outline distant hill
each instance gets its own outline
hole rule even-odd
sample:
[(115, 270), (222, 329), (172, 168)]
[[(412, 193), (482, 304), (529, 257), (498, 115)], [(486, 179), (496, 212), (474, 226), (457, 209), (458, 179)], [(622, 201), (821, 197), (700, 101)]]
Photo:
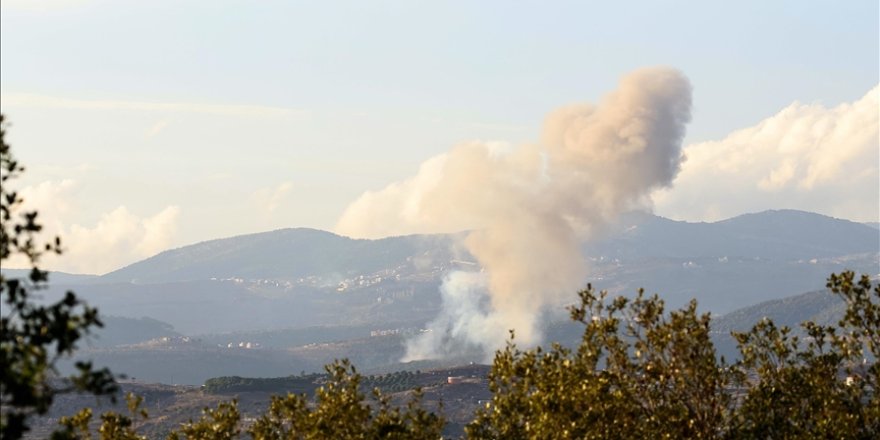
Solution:
[(714, 257), (755, 257), (778, 260), (794, 260), (880, 252), (880, 231), (867, 225), (808, 212), (792, 210), (774, 210), (748, 214), (712, 223), (694, 223), (672, 220), (644, 213), (632, 213), (623, 217), (617, 227), (608, 238), (585, 246), (586, 253), (631, 259), (654, 257), (689, 258)]
[[(68, 288), (100, 311), (107, 324), (83, 355), (116, 371), (147, 380), (200, 384), (208, 377), (229, 375), (277, 377), (318, 370), (334, 358), (349, 357), (364, 371), (398, 367), (405, 339), (436, 317), (441, 305), (440, 282), (450, 270), (480, 270), (459, 245), (460, 235), (403, 236), (376, 240), (356, 240), (323, 231), (302, 228), (280, 230), (208, 241), (165, 252), (99, 277), (51, 273), (49, 288), (40, 292), (40, 301), (58, 300)], [(589, 265), (586, 281), (613, 294), (634, 294), (639, 287), (660, 295), (671, 310), (696, 297), (700, 310), (714, 313), (713, 335), (719, 353), (731, 359), (737, 352), (729, 331), (746, 330), (765, 315), (792, 328), (808, 318), (825, 324), (838, 320), (843, 306), (835, 297), (819, 291), (830, 273), (848, 270), (876, 275), (880, 272), (880, 230), (867, 225), (806, 212), (786, 210), (745, 215), (713, 223), (688, 223), (637, 212), (626, 215), (600, 240), (582, 245)], [(562, 305), (548, 312), (544, 333), (547, 338), (575, 345), (583, 328), (564, 319)], [(439, 366), (427, 361), (406, 367), (426, 369)], [(240, 349), (247, 341), (260, 349)], [(577, 301), (575, 291), (566, 302)], [(464, 363), (481, 359), (457, 359)]]
[[(234, 277), (272, 279), (294, 279), (302, 277), (370, 273), (403, 265), (414, 258), (425, 257), (426, 264), (436, 261), (446, 261), (454, 257), (450, 250), (457, 237), (450, 235), (418, 235), (386, 238), (377, 240), (357, 240), (314, 229), (294, 228), (213, 240), (167, 251), (99, 277), (100, 282), (123, 282), (148, 283), (199, 280)], [(713, 223), (692, 223), (672, 220), (644, 213), (634, 213), (624, 216), (607, 238), (583, 246), (587, 255), (630, 259), (663, 258), (743, 257), (783, 260), (796, 260), (880, 252), (880, 230), (863, 224), (802, 211), (779, 210), (744, 215)]]
[[(713, 315), (711, 322), (711, 336), (718, 355), (732, 361), (740, 357), (736, 342), (730, 332), (747, 332), (756, 324), (766, 318), (772, 320), (777, 327), (787, 326), (792, 329), (792, 335), (803, 336), (802, 322), (811, 321), (820, 325), (836, 325), (842, 318), (846, 310), (846, 303), (839, 297), (824, 289), (762, 302), (738, 309), (722, 315)], [(547, 325), (544, 331), (547, 340), (560, 343), (569, 347), (577, 347), (580, 343), (584, 328), (581, 323), (569, 321), (556, 321)]]
[[(480, 270), (458, 244), (460, 235), (419, 235), (360, 241), (320, 230), (297, 228), (213, 240), (171, 250), (96, 278), (75, 278), (73, 286), (54, 280), (46, 298), (57, 297), (68, 287), (105, 313), (129, 317), (147, 316), (172, 324), (177, 331), (187, 335), (233, 332), (358, 325), (380, 330), (402, 321), (428, 321), (436, 315), (441, 303), (437, 287), (450, 269)], [(615, 294), (631, 294), (641, 287), (660, 294), (671, 307), (678, 307), (695, 297), (703, 310), (721, 314), (758, 302), (793, 295), (821, 287), (830, 273), (848, 269), (876, 275), (880, 270), (880, 230), (858, 223), (800, 211), (783, 210), (744, 215), (713, 223), (693, 223), (671, 220), (644, 213), (626, 214), (604, 239), (582, 246), (590, 265), (586, 281)]]
[[(49, 283), (55, 283), (60, 284), (73, 285), (92, 282), (98, 279), (98, 275), (78, 274), (74, 274), (62, 272), (50, 271), (48, 273), (48, 279)], [(31, 269), (4, 269), (1, 270), (4, 277), (13, 278), (27, 278), (30, 273)]]
[(163, 252), (155, 256), (99, 277), (102, 282), (125, 282), (146, 283), (201, 280), (232, 277), (266, 279), (293, 279), (310, 276), (344, 275), (376, 272), (406, 264), (407, 259), (440, 253), (443, 260), (448, 260), (452, 236), (436, 235), (394, 237), (377, 240), (355, 240), (324, 231), (302, 228), (294, 228), (214, 240)]
[(806, 321), (812, 321), (822, 325), (834, 325), (841, 319), (846, 308), (845, 302), (839, 297), (825, 290), (820, 290), (797, 295), (763, 302), (736, 310), (717, 317), (713, 317), (713, 331), (728, 333), (732, 331), (740, 332), (749, 330), (754, 324), (765, 318), (769, 318), (778, 326), (787, 326), (796, 330), (800, 330), (800, 324)]
[(835, 326), (843, 317), (846, 311), (846, 304), (843, 299), (824, 289), (787, 297), (763, 302), (736, 310), (717, 317), (712, 318), (713, 341), (719, 354), (724, 356), (728, 359), (733, 359), (739, 356), (735, 341), (730, 332), (745, 332), (749, 330), (757, 323), (766, 318), (772, 320), (777, 327), (787, 326), (792, 329), (792, 334), (803, 336), (802, 322), (810, 321), (820, 325)]
[(822, 287), (829, 273), (849, 270), (876, 275), (880, 270), (880, 231), (863, 224), (802, 211), (780, 210), (744, 215), (713, 223), (693, 223), (671, 220), (644, 213), (633, 213), (623, 217), (615, 230), (604, 239), (584, 245), (584, 252), (591, 260), (591, 280), (594, 285), (628, 295), (643, 286), (650, 293), (659, 293), (671, 307), (678, 307), (695, 297), (703, 310), (724, 313), (758, 302), (792, 295)]
[(112, 347), (123, 345), (137, 344), (157, 338), (182, 336), (169, 324), (155, 319), (145, 317), (139, 318), (129, 318), (117, 316), (107, 316), (101, 315), (100, 318), (105, 326), (95, 330), (87, 339), (89, 345), (93, 347)]

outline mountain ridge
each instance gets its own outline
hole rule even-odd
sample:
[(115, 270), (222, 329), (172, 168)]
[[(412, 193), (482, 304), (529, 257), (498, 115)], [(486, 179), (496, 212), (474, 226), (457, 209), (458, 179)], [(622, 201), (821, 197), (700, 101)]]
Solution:
[(400, 264), (415, 253), (435, 251), (438, 245), (443, 249), (451, 237), (444, 235), (415, 235), (383, 238), (374, 240), (349, 238), (326, 231), (309, 228), (285, 228), (277, 230), (211, 240), (166, 251), (100, 276), (101, 281), (161, 282), (233, 277), (274, 278), (282, 279), (298, 278), (312, 275), (345, 274), (353, 272), (376, 272), (392, 264)]
[[(94, 282), (123, 282), (146, 283), (235, 277), (275, 279), (293, 279), (314, 275), (324, 276), (374, 272), (404, 264), (421, 255), (430, 256), (426, 260), (448, 260), (454, 257), (473, 260), (455, 244), (463, 234), (428, 234), (406, 235), (374, 239), (356, 239), (313, 228), (284, 228), (268, 231), (210, 240), (168, 250), (100, 276)], [(669, 219), (644, 212), (626, 214), (605, 238), (582, 244), (584, 255), (626, 259), (663, 258), (754, 257), (783, 261), (880, 252), (880, 231), (864, 224), (803, 211), (791, 210), (769, 210), (746, 214), (715, 222), (690, 222)]]

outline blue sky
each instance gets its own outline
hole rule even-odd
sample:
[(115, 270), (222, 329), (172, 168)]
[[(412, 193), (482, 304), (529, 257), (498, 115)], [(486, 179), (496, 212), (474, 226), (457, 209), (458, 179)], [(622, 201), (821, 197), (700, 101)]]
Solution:
[[(419, 164), (461, 142), (476, 139), (519, 143), (537, 141), (545, 115), (563, 104), (598, 101), (626, 73), (643, 66), (664, 65), (680, 69), (693, 83), (693, 116), (685, 143), (722, 151), (730, 134), (758, 125), (797, 102), (815, 106), (791, 110), (835, 121), (845, 106), (863, 99), (878, 84), (878, 6), (876, 1), (829, 2), (704, 1), (626, 2), (317, 2), (36, 0), (31, 2), (3, 1), (0, 22), (0, 104), (12, 125), (8, 133), (15, 152), (30, 169), (20, 184), (31, 189), (31, 201), (52, 217), (57, 231), (83, 243), (109, 230), (134, 241), (107, 241), (106, 261), (93, 267), (59, 266), (70, 270), (103, 271), (165, 248), (217, 237), (299, 225), (331, 230), (347, 206), (366, 190), (377, 190), (416, 173)], [(803, 186), (795, 196), (765, 199), (750, 197), (727, 210), (703, 208), (700, 194), (688, 192), (687, 204), (666, 193), (656, 212), (680, 219), (701, 220), (776, 207), (807, 209), (862, 221), (877, 220), (876, 190), (863, 190), (871, 176), (850, 185)], [(876, 127), (858, 138), (874, 147), (850, 157), (861, 162), (877, 157)], [(689, 185), (699, 186), (700, 172), (687, 172)], [(820, 138), (848, 142), (841, 133)], [(847, 204), (839, 201), (847, 192), (856, 193)], [(789, 206), (770, 206), (782, 199)]]

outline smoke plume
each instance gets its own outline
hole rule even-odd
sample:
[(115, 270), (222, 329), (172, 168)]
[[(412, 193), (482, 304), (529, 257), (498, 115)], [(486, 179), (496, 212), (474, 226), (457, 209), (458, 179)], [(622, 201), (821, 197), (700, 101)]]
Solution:
[(546, 119), (540, 142), (514, 148), (502, 143), (468, 142), (425, 162), (415, 177), (393, 184), (378, 192), (367, 192), (348, 207), (336, 227), (339, 233), (356, 237), (373, 238), (391, 235), (468, 231), (463, 244), (482, 266), (483, 272), (455, 272), (448, 275), (441, 289), (445, 305), (428, 332), (409, 342), (406, 360), (443, 357), (469, 347), (488, 353), (502, 345), (509, 329), (515, 329), (518, 341), (527, 345), (540, 341), (538, 316), (548, 305), (557, 304), (574, 294), (586, 277), (586, 265), (578, 244), (598, 233), (624, 211), (648, 205), (650, 191), (670, 185), (682, 163), (681, 144), (690, 115), (691, 86), (683, 74), (665, 67), (638, 70), (621, 79), (618, 89), (610, 93), (597, 105), (575, 105), (555, 110)]

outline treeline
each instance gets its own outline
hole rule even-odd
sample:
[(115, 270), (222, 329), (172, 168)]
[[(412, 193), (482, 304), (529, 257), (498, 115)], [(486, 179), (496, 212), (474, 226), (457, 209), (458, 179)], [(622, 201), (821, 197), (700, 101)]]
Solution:
[(314, 390), (320, 385), (321, 379), (325, 379), (327, 375), (319, 374), (270, 378), (250, 378), (235, 376), (226, 376), (208, 379), (203, 386), (203, 390), (209, 393), (220, 394), (244, 392), (300, 393), (313, 394)]
[[(226, 376), (208, 379), (202, 387), (205, 392), (215, 394), (226, 394), (244, 392), (265, 392), (282, 394), (289, 393), (312, 395), (317, 388), (328, 381), (330, 377), (326, 374), (313, 373), (305, 375), (270, 378), (252, 378), (236, 376)], [(398, 392), (415, 389), (420, 386), (441, 384), (443, 382), (427, 383), (420, 379), (421, 372), (404, 371), (402, 370), (386, 374), (363, 376), (360, 380), (360, 387), (363, 392), (369, 392), (376, 388), (383, 392)]]
[(363, 386), (365, 390), (378, 389), (383, 392), (399, 392), (414, 389), (423, 386), (439, 385), (443, 382), (426, 382), (422, 379), (420, 371), (398, 371), (387, 374), (366, 376), (363, 379)]

